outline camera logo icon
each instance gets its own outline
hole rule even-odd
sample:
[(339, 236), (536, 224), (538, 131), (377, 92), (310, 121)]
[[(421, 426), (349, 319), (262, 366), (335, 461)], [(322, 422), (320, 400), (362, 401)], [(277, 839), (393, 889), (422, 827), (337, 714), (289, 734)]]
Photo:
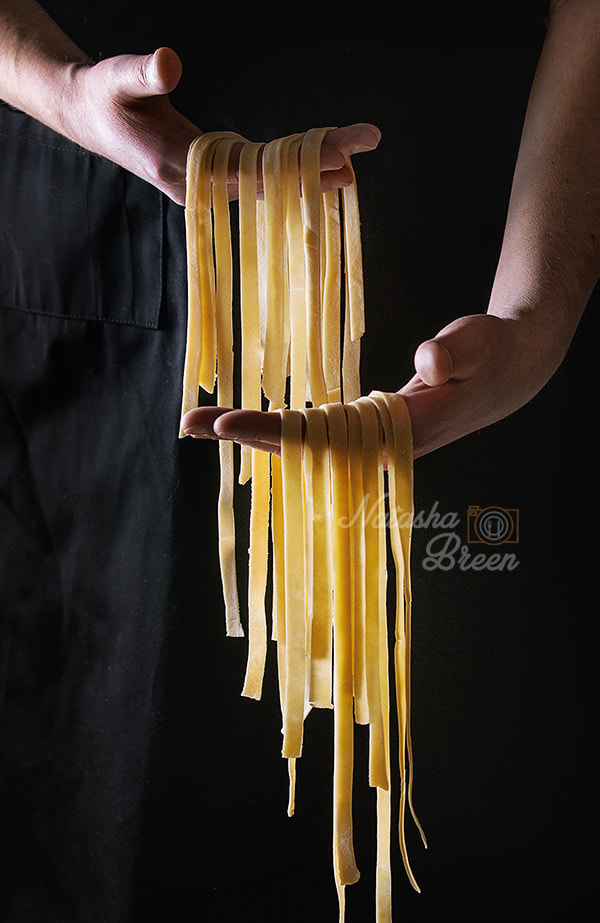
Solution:
[(508, 509), (495, 506), (481, 507), (469, 505), (467, 513), (467, 542), (471, 544), (481, 543), (490, 545), (509, 544), (519, 543), (519, 509)]

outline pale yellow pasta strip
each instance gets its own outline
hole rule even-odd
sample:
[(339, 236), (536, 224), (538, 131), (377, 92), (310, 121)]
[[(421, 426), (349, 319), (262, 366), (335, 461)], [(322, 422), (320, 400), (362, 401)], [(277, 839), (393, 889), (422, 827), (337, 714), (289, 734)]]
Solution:
[[(257, 219), (257, 209), (258, 157), (263, 145), (255, 142), (246, 142), (240, 152), (239, 169), (239, 234), (241, 350), (241, 406), (245, 409), (261, 410), (261, 387), (262, 355), (260, 328), (258, 260)], [(252, 467), (252, 450), (247, 446), (241, 446), (239, 481), (243, 485), (250, 478)]]
[(324, 222), (323, 247), (324, 259), (322, 300), (323, 304), (323, 313), (322, 330), (324, 371), (328, 402), (342, 401), (341, 378), (341, 238), (339, 190), (329, 190), (322, 195), (324, 210)]
[[(263, 144), (247, 142), (241, 150), (239, 168), (240, 286), (240, 304), (242, 339), (241, 348), (241, 381), (242, 407), (257, 410), (261, 408), (262, 390), (261, 386), (262, 356), (260, 321), (259, 260), (259, 244), (257, 204), (258, 158)], [(270, 459), (268, 454), (241, 446), (239, 482), (244, 484), (251, 473), (251, 498), (248, 585), (248, 661), (242, 694), (257, 699), (261, 698), (267, 650), (267, 631), (265, 601), (268, 570)]]
[(392, 923), (392, 879), (391, 856), (391, 789), (377, 788), (377, 838), (376, 881), (376, 923)]
[[(271, 459), (271, 520), (272, 564), (272, 639), (276, 641), (277, 651), (277, 670), (282, 726), (284, 720), (286, 692), (286, 658), (285, 647), (286, 635), (285, 612), (285, 546), (282, 471), (282, 461), (280, 456), (274, 454)], [(295, 765), (288, 758), (289, 787), (288, 813), (294, 811), (295, 789)]]
[[(379, 673), (385, 771), (388, 783), (377, 788), (377, 852), (376, 875), (376, 923), (392, 923), (392, 877), (391, 854), (391, 779), (390, 706), (389, 660), (387, 600), (383, 599), (380, 604), (379, 643)], [(380, 491), (385, 491), (385, 484), (383, 458), (383, 431), (379, 426), (379, 438), (377, 450), (377, 475)], [(383, 524), (380, 528), (380, 535), (386, 532)], [(382, 588), (388, 582), (381, 579)], [(381, 544), (387, 540), (382, 535)]]
[(366, 642), (366, 612), (365, 535), (362, 436), (361, 420), (358, 408), (349, 403), (345, 408), (348, 430), (349, 500), (349, 523), (352, 570), (352, 598), (351, 617), (353, 648), (353, 682), (355, 721), (359, 724), (369, 724), (369, 713), (367, 687)]
[(269, 400), (280, 406), (285, 404), (286, 377), (288, 362), (288, 346), (285, 333), (289, 331), (289, 323), (284, 312), (287, 268), (286, 262), (285, 207), (283, 192), (283, 181), (287, 166), (287, 150), (297, 135), (270, 141), (263, 149), (263, 181), (266, 222), (265, 226), (266, 240), (267, 312), (263, 364), (262, 386), (264, 393)]
[(345, 403), (356, 401), (361, 394), (360, 370), (361, 338), (364, 332), (364, 292), (361, 237), (356, 179), (350, 159), (346, 158), (346, 165), (352, 173), (353, 179), (351, 184), (342, 189), (344, 233), (345, 288), (345, 307), (342, 367), (343, 399)]
[[(213, 166), (213, 204), (216, 298), (217, 400), (220, 406), (233, 406), (233, 330), (232, 307), (232, 260), (230, 218), (227, 179), (230, 154), (235, 138), (222, 139), (216, 148)], [(222, 439), (219, 443), (221, 474), (218, 506), (219, 554), (226, 613), (226, 628), (228, 636), (240, 636), (244, 634), (240, 618), (236, 570), (234, 501), (234, 443)]]
[(267, 651), (267, 630), (265, 600), (268, 573), (269, 511), (270, 505), (269, 500), (271, 467), (269, 454), (255, 448), (252, 452), (252, 486), (250, 520), (249, 564), (248, 573), (248, 657), (246, 675), (242, 695), (256, 699), (261, 699)]
[(278, 642), (277, 652), (278, 656), (278, 674), (280, 685), (280, 701), (283, 714), (285, 694), (285, 659), (281, 660), (285, 642), (285, 571), (282, 469), (280, 456), (274, 454), (271, 458), (271, 539), (273, 576), (272, 605), (272, 639)]
[(264, 196), (256, 201), (257, 237), (258, 283), (260, 336), (261, 344), (261, 377), (262, 375), (262, 364), (264, 360), (264, 354), (267, 320), (267, 254), (266, 231), (266, 211)]
[[(377, 784), (377, 852), (376, 875), (376, 923), (391, 923), (391, 801), (390, 756), (390, 699), (388, 672), (389, 662), (387, 631), (385, 539), (385, 489), (382, 452), (382, 432), (376, 407), (366, 398), (361, 398), (355, 402), (361, 416), (363, 436), (363, 472), (366, 510), (365, 545), (365, 570), (367, 582), (367, 602), (369, 637), (371, 642), (369, 684), (372, 711), (378, 718), (371, 725), (370, 783)], [(374, 649), (376, 628), (378, 655)]]
[(305, 406), (307, 383), (307, 341), (305, 299), (305, 264), (299, 170), (299, 151), (302, 138), (297, 138), (288, 148), (287, 174), (285, 180), (287, 249), (288, 254), (289, 288), (290, 356), (290, 409), (300, 409)]
[[(209, 392), (214, 390), (216, 366), (215, 291), (213, 253), (213, 232), (211, 212), (212, 160), (216, 146), (223, 138), (243, 143), (243, 137), (234, 132), (211, 132), (200, 136), (192, 142), (188, 155), (188, 167), (189, 179), (186, 183), (186, 211), (191, 212), (186, 220), (188, 256), (188, 273), (192, 275), (192, 300), (188, 306), (188, 322), (193, 338), (186, 351), (192, 364), (198, 363), (197, 373), (200, 387)], [(193, 278), (197, 271), (197, 281)], [(192, 406), (197, 404), (197, 397)]]
[(265, 254), (266, 302), (266, 320), (265, 324), (262, 387), (267, 398), (279, 406), (284, 405), (285, 389), (285, 367), (288, 359), (284, 354), (284, 288), (285, 250), (283, 216), (282, 185), (280, 154), (284, 139), (277, 139), (266, 144), (263, 150), (263, 166)]
[(293, 816), (295, 809), (296, 777), (297, 779), (296, 758), (291, 756), (288, 760), (289, 789), (288, 808), (288, 816)]
[(411, 553), (412, 525), (414, 514), (413, 460), (412, 426), (406, 403), (400, 393), (375, 392), (376, 396), (381, 394), (390, 414), (395, 443), (395, 483), (397, 500), (396, 507), (402, 518), (398, 525), (403, 558), (405, 611), (404, 629), (406, 650), (405, 667), (406, 709), (407, 781), (407, 799), (413, 819), (419, 831), (423, 845), (427, 847), (426, 837), (413, 805), (413, 754), (411, 724), (411, 654), (412, 632), (412, 599), (410, 557)]
[(321, 305), (323, 305), (323, 297), (325, 286), (326, 265), (327, 261), (326, 256), (326, 237), (324, 232), (326, 219), (325, 210), (325, 194), (321, 192), (319, 201), (320, 215), (319, 219), (321, 232), (319, 237), (320, 255), (319, 259), (320, 281), (320, 293)]
[[(302, 461), (303, 528), (304, 546), (303, 552), (305, 613), (306, 624), (305, 679), (305, 719), (312, 707), (311, 691), (312, 655), (313, 588), (315, 567), (314, 554), (314, 537), (319, 528), (314, 521), (314, 508), (312, 466), (312, 453), (304, 436), (303, 438)], [(306, 419), (303, 412), (302, 431), (305, 434), (306, 424)], [(319, 563), (316, 569), (320, 569)]]
[(237, 588), (235, 546), (235, 525), (233, 507), (233, 493), (234, 471), (233, 444), (221, 442), (219, 446), (221, 477), (218, 506), (219, 538), (219, 556), (222, 579), (222, 586), (225, 605), (226, 635), (232, 637), (244, 637), (244, 632), (240, 617), (238, 593)]
[(301, 148), (301, 170), (306, 282), (306, 314), (308, 357), (308, 378), (310, 399), (314, 407), (327, 402), (327, 390), (323, 369), (322, 332), (321, 273), (320, 264), (321, 242), (321, 221), (320, 162), (322, 142), (329, 129), (308, 129), (303, 138)]
[(347, 284), (347, 298), (349, 307), (350, 327), (350, 339), (355, 342), (364, 334), (365, 328), (364, 293), (363, 266), (358, 193), (355, 173), (350, 158), (346, 158), (346, 167), (352, 172), (352, 183), (342, 188), (342, 193), (344, 229), (345, 264)]
[(348, 450), (346, 416), (342, 404), (329, 404), (324, 407), (327, 420), (331, 455), (332, 493), (332, 534), (334, 593), (334, 831), (333, 843), (335, 880), (342, 905), (345, 886), (358, 880), (359, 874), (354, 855), (352, 811), (352, 793), (354, 746), (352, 684), (352, 642), (349, 618), (351, 605), (349, 529), (344, 525), (349, 513)]
[(181, 416), (198, 405), (198, 392), (201, 379), (205, 388), (207, 379), (201, 375), (201, 356), (204, 349), (205, 362), (208, 354), (212, 354), (212, 385), (207, 390), (213, 390), (216, 361), (214, 326), (214, 271), (212, 259), (212, 226), (211, 193), (212, 161), (215, 147), (221, 136), (214, 133), (208, 133), (195, 139), (188, 149), (186, 172), (186, 192), (185, 215), (188, 297), (187, 337), (183, 381), (182, 410)]
[[(200, 159), (197, 155), (198, 138), (190, 144), (187, 155), (185, 217), (188, 300), (187, 333), (183, 380), (181, 418), (188, 411), (198, 405), (200, 351), (201, 347), (201, 314), (198, 248), (198, 236), (196, 227), (199, 192), (199, 167)], [(180, 427), (179, 437), (185, 436)]]
[(307, 592), (311, 642), (310, 657), (309, 701), (316, 707), (332, 709), (332, 558), (330, 508), (331, 510), (329, 455), (328, 439), (325, 415), (319, 408), (305, 408), (304, 413), (306, 425), (305, 450), (305, 473), (307, 484), (307, 494), (311, 494), (312, 519), (309, 535), (313, 545), (308, 556)]
[(390, 529), (390, 537), (396, 572), (396, 612), (394, 657), (396, 681), (396, 698), (398, 717), (398, 761), (400, 773), (399, 843), (405, 869), (410, 882), (415, 890), (420, 891), (410, 865), (406, 843), (405, 826), (405, 814), (408, 788), (406, 759), (407, 737), (407, 675), (406, 666), (408, 658), (405, 629), (404, 586), (405, 574), (404, 559), (398, 519), (399, 501), (404, 499), (398, 489), (402, 462), (401, 445), (396, 451), (396, 440), (391, 415), (383, 393), (374, 392), (369, 396), (377, 407), (384, 430), (388, 470)]
[[(285, 591), (285, 537), (282, 458), (273, 454), (271, 461), (271, 528), (273, 559), (273, 582), (272, 637), (277, 643), (277, 663), (280, 704), (283, 725), (285, 721), (286, 699), (286, 614)], [(293, 815), (295, 807), (296, 769), (295, 758), (288, 757), (288, 766), (289, 784), (288, 815)]]
[(389, 723), (385, 719), (389, 694), (386, 690), (387, 664), (381, 662), (382, 645), (387, 642), (387, 606), (385, 503), (385, 494), (382, 465), (380, 426), (376, 409), (368, 398), (361, 398), (354, 402), (361, 418), (363, 471), (363, 486), (366, 510), (364, 526), (365, 555), (364, 560), (365, 590), (365, 632), (366, 690), (368, 703), (370, 730), (370, 749), (369, 780), (371, 785), (387, 789), (390, 783), (389, 762), (387, 755), (387, 740)]
[(342, 381), (343, 399), (346, 404), (357, 400), (361, 394), (360, 373), (361, 343), (360, 337), (352, 341), (350, 334), (350, 310), (347, 296), (345, 302), (345, 313), (343, 343), (342, 374)]
[(304, 546), (304, 520), (302, 478), (302, 435), (303, 417), (300, 411), (288, 410), (282, 412), (281, 460), (283, 493), (285, 592), (285, 691), (282, 756), (287, 757), (301, 757), (306, 689), (307, 625), (305, 603)]

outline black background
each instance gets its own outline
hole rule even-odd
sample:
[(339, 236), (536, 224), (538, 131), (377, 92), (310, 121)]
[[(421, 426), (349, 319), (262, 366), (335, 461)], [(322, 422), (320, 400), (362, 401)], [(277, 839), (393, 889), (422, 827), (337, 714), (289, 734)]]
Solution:
[[(595, 294), (563, 365), (549, 385), (521, 412), (415, 463), (415, 509), (457, 513), (465, 542), (468, 505), (495, 505), (519, 511), (519, 544), (510, 547), (520, 562), (513, 572), (425, 571), (422, 564), (432, 529), (414, 530), (413, 727), (416, 807), (430, 842), (425, 852), (409, 824), (409, 851), (422, 894), (410, 890), (395, 846), (394, 908), (398, 919), (424, 922), (445, 911), (478, 922), (526, 912), (550, 919), (578, 918), (594, 887), (592, 857), (594, 672), (596, 489), (593, 444), (598, 379)], [(411, 375), (415, 346), (457, 316), (485, 311), (498, 255), (522, 121), (545, 29), (545, 4), (452, 4), (452, 11), (426, 2), (402, 15), (372, 4), (284, 9), (251, 2), (208, 11), (202, 4), (175, 2), (153, 15), (144, 5), (106, 2), (96, 8), (55, 2), (44, 5), (93, 58), (171, 45), (183, 58), (183, 79), (172, 101), (203, 130), (232, 129), (258, 141), (317, 125), (372, 121), (383, 131), (379, 150), (355, 157), (363, 226), (367, 313), (363, 352), (363, 389), (397, 390)], [(186, 562), (190, 608), (176, 614), (159, 743), (149, 775), (134, 913), (135, 921), (195, 919), (230, 922), (245, 912), (266, 921), (337, 920), (337, 906), (331, 860), (331, 715), (311, 714), (299, 772), (295, 818), (287, 818), (287, 770), (280, 756), (280, 718), (272, 647), (262, 703), (241, 699), (246, 642), (225, 638), (217, 578), (216, 519), (202, 524), (205, 547)], [(355, 829), (361, 881), (347, 890), (347, 923), (374, 919), (374, 797), (364, 772), (365, 738), (357, 734)], [(218, 482), (214, 445), (185, 442), (182, 464), (197, 480), (197, 507)]]

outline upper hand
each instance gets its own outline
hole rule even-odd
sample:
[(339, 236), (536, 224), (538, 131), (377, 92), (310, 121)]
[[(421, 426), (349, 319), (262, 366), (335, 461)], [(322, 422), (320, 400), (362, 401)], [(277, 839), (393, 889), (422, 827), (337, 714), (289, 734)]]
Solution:
[(190, 144), (201, 130), (178, 112), (170, 102), (168, 94), (174, 90), (180, 80), (182, 67), (178, 56), (170, 48), (160, 48), (152, 55), (125, 54), (104, 59), (94, 64), (82, 64), (73, 68), (67, 106), (64, 110), (65, 133), (86, 149), (103, 156), (155, 186), (179, 204), (184, 204), (187, 152)]
[[(162, 47), (150, 55), (127, 54), (104, 59), (94, 64), (83, 63), (72, 66), (62, 113), (63, 133), (86, 149), (102, 155), (150, 183), (181, 205), (185, 204), (186, 165), (189, 145), (202, 131), (172, 106), (168, 96), (178, 85), (182, 72), (181, 60), (171, 48)], [(375, 148), (381, 135), (375, 126), (363, 123), (331, 130), (322, 146), (322, 190), (349, 184), (351, 176), (345, 164), (346, 156)], [(230, 184), (234, 195), (237, 185), (237, 157), (239, 150), (233, 150), (230, 166)]]

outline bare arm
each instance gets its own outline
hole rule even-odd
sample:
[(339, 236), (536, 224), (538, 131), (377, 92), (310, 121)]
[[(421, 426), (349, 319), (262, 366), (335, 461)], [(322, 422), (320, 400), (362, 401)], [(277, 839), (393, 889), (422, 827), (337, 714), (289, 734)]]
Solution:
[(60, 132), (64, 131), (65, 123), (63, 109), (67, 101), (67, 90), (73, 70), (82, 65), (91, 63), (89, 57), (70, 40), (42, 8), (32, 0), (0, 0), (0, 97), (11, 104)]
[(181, 64), (172, 49), (162, 48), (150, 55), (121, 55), (95, 64), (62, 30), (34, 0), (0, 0), (0, 98), (89, 150), (105, 156), (156, 186), (178, 202), (184, 201), (186, 153), (191, 140), (201, 132), (171, 106), (168, 96), (181, 78)]
[(531, 92), (515, 171), (502, 248), (487, 313), (457, 320), (418, 349), (415, 359), (417, 376), (401, 390), (408, 402), (414, 426), (417, 454), (422, 454), (512, 413), (532, 398), (548, 381), (563, 359), (600, 273), (600, 5), (594, 0), (566, 0), (552, 4), (548, 31)]
[[(548, 31), (531, 92), (517, 160), (503, 243), (487, 312), (457, 319), (418, 348), (415, 357), (416, 376), (401, 389), (411, 414), (416, 458), (507, 416), (528, 402), (548, 381), (562, 361), (600, 272), (600, 4), (595, 0), (562, 0), (551, 5)], [(233, 439), (272, 451), (279, 451), (279, 416), (239, 411), (224, 414), (219, 407), (190, 411), (184, 424), (200, 435)]]

